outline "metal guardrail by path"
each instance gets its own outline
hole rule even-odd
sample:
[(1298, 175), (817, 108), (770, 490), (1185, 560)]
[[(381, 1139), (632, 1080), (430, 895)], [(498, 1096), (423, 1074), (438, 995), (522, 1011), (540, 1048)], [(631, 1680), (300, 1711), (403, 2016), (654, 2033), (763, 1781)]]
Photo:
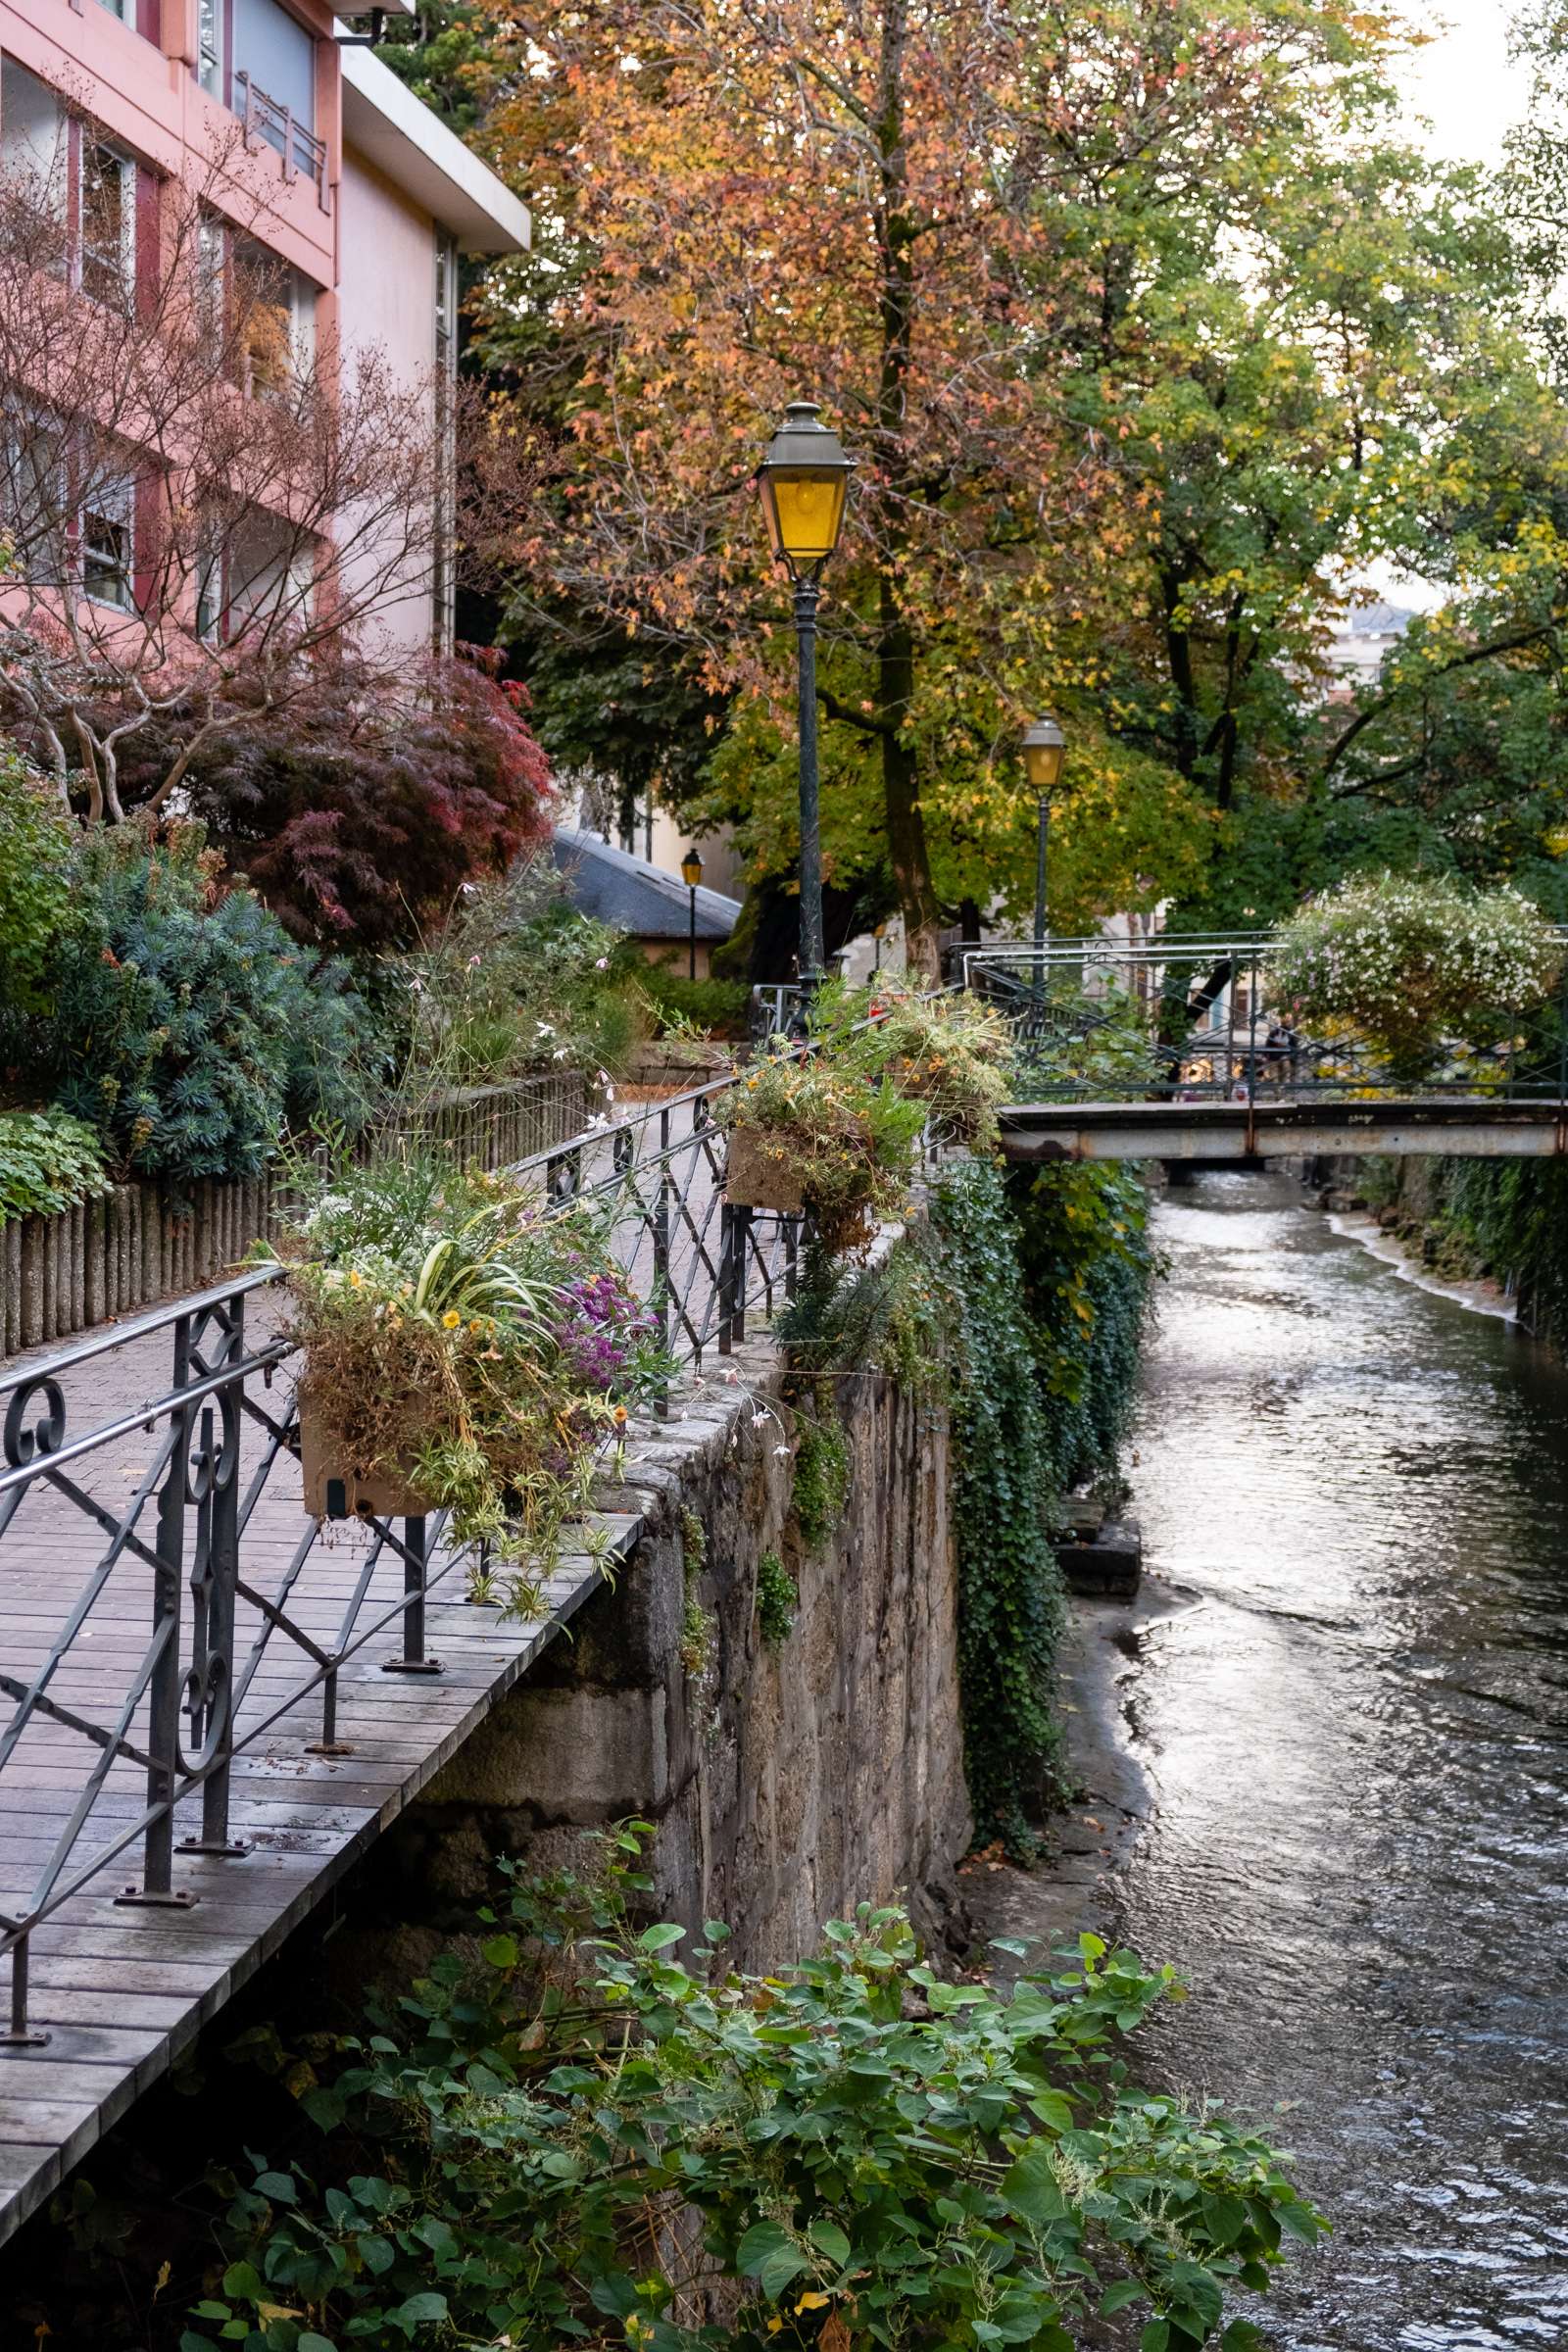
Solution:
[[(1, 1374), (0, 1570), (45, 1558), (59, 1564), (29, 1589), (28, 1611), (48, 1609), (48, 1630), (0, 1662), (0, 1690), (14, 1706), (0, 1739), (0, 1803), (27, 1810), (26, 1789), (67, 1780), (74, 1791), (27, 1888), (0, 1887), (0, 1956), (10, 1959), (10, 2016), (0, 2048), (46, 2040), (28, 2024), (28, 1936), (117, 1866), (135, 1865), (115, 1903), (185, 1908), (174, 1880), (176, 1851), (237, 1855), (229, 1822), (231, 1767), (305, 1700), (319, 1698), (318, 1752), (335, 1751), (341, 1670), (376, 1637), (401, 1629), (394, 1673), (439, 1673), (425, 1643), (426, 1602), (465, 1563), (444, 1540), (445, 1515), (367, 1523), (365, 1547), (336, 1580), (333, 1623), (322, 1624), (319, 1589), (305, 1611), (303, 1577), (324, 1540), (323, 1523), (303, 1516), (297, 1543), (280, 1557), (277, 1509), (296, 1489), (299, 1419), (289, 1374), (296, 1349), (275, 1326), (287, 1270), (265, 1265)], [(608, 1121), (516, 1165), (546, 1212), (591, 1202), (605, 1218), (613, 1253), (657, 1314), (672, 1357), (698, 1367), (744, 1338), (748, 1307), (771, 1308), (795, 1289), (799, 1223), (731, 1206), (724, 1198), (724, 1138), (712, 1115), (728, 1078), (611, 1126)], [(164, 1385), (127, 1396), (115, 1379), (117, 1352), (168, 1348)], [(200, 1835), (176, 1848), (174, 1809), (199, 1795)], [(126, 1497), (126, 1444), (151, 1437)], [(124, 1618), (127, 1566), (145, 1571), (132, 1584), (142, 1630)], [(107, 1406), (81, 1412), (82, 1391), (97, 1388)], [(127, 1770), (139, 1777), (140, 1800), (127, 1802)], [(59, 1769), (79, 1743), (79, 1775)]]
[(1114, 1103), (1454, 1102), (1538, 1103), (1568, 1119), (1568, 979), (1561, 999), (1534, 1016), (1477, 1007), (1478, 1042), (1445, 1041), (1414, 1061), (1399, 1062), (1375, 1039), (1348, 1029), (1319, 1034), (1294, 1026), (1289, 1006), (1271, 1002), (1268, 978), (1269, 934), (1219, 935), (1126, 942), (1101, 937), (970, 949), (962, 958), (963, 986), (1005, 1012), (1017, 1039), (1020, 1087), (1035, 1103)]

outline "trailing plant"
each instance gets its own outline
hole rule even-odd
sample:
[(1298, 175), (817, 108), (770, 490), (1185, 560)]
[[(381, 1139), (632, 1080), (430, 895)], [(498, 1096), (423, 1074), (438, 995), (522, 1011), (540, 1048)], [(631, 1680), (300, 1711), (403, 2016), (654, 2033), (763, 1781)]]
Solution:
[(760, 1631), (765, 1643), (776, 1647), (787, 1640), (793, 1630), (799, 1599), (798, 1587), (776, 1550), (769, 1549), (762, 1554), (759, 1564), (757, 1582), (757, 1612)]
[(409, 1147), (363, 1164), (295, 1170), (307, 1204), (280, 1248), (290, 1262), (294, 1334), (306, 1349), (300, 1396), (338, 1476), (395, 1480), (451, 1513), (454, 1536), (517, 1568), (514, 1605), (534, 1600), (537, 1572), (555, 1557), (562, 1529), (589, 1500), (597, 1447), (669, 1373), (656, 1322), (610, 1255), (602, 1223), (585, 1205), (549, 1215), (511, 1174), (457, 1170), (445, 1156)]
[(1497, 1046), (1511, 1021), (1550, 996), (1562, 973), (1563, 950), (1551, 926), (1533, 905), (1511, 889), (1477, 892), (1450, 877), (1386, 874), (1352, 880), (1306, 906), (1279, 932), (1269, 958), (1270, 995), (1292, 1007), (1298, 1020), (1365, 1032), (1388, 1056), (1396, 1074), (1418, 1071), (1446, 1040), (1458, 1039), (1479, 1050)]
[(1062, 1583), (1047, 1534), (1055, 1503), (1054, 1471), (1046, 1394), (1036, 1374), (1035, 1331), (1021, 1271), (1019, 1228), (1001, 1174), (991, 1164), (973, 1160), (949, 1177), (932, 1203), (932, 1220), (943, 1247), (942, 1277), (956, 1304), (958, 1361), (953, 1384), (952, 1425), (957, 1467), (954, 1503), (958, 1572), (958, 1655), (966, 1774), (979, 1840), (999, 1838), (1020, 1859), (1036, 1851), (1031, 1818), (1038, 1818), (1052, 1790), (1061, 1745), (1054, 1698), (1056, 1649), (1063, 1620)]
[(811, 1032), (826, 1051), (869, 1078), (888, 1081), (906, 1099), (923, 1104), (941, 1140), (976, 1150), (993, 1150), (999, 1142), (998, 1112), (1012, 1093), (1013, 1033), (1001, 1016), (967, 992), (923, 996), (891, 974), (868, 989), (850, 989), (835, 983), (821, 990), (812, 1007)]
[(818, 1390), (814, 1401), (814, 1418), (802, 1412), (799, 1417), (792, 1504), (804, 1544), (810, 1550), (823, 1543), (839, 1524), (849, 1493), (851, 1470), (849, 1447), (831, 1395)]
[(776, 1316), (773, 1329), (795, 1372), (824, 1378), (867, 1370), (895, 1381), (905, 1393), (926, 1404), (946, 1401), (956, 1321), (956, 1305), (940, 1271), (940, 1250), (929, 1224), (918, 1220), (877, 1265), (842, 1264), (820, 1250), (807, 1250), (795, 1298)]
[(714, 1667), (717, 1627), (715, 1614), (702, 1604), (699, 1589), (707, 1558), (707, 1533), (700, 1518), (687, 1506), (680, 1513), (683, 1567), (683, 1611), (678, 1648), (684, 1672), (699, 1689), (705, 1689)]
[(0, 1221), (31, 1214), (49, 1214), (64, 1210), (88, 1197), (109, 1189), (100, 1138), (93, 1128), (64, 1111), (0, 1111)]
[(945, 1982), (925, 1963), (904, 1913), (867, 1907), (827, 1927), (815, 1955), (759, 1979), (725, 1966), (725, 1928), (711, 1922), (678, 1962), (679, 1926), (634, 1927), (627, 1906), (645, 1895), (636, 1833), (623, 1833), (612, 1865), (596, 1882), (510, 1880), (511, 1896), (484, 1916), (477, 1959), (450, 1951), (348, 2050), (346, 2068), (304, 2097), (323, 2134), (307, 2156), (263, 2151), (220, 2227), (221, 2253), (181, 2342), (185, 2352), (230, 2342), (261, 2352), (571, 2342), (663, 2352), (764, 2352), (779, 2344), (837, 2352), (971, 2352), (1010, 2343), (1055, 2352), (1102, 2340), (1104, 2315), (1140, 2311), (1148, 2352), (1242, 2351), (1262, 2341), (1236, 2302), (1268, 2289), (1289, 2240), (1313, 2241), (1322, 2228), (1271, 2148), (1216, 2112), (1134, 2086), (1127, 2039), (1181, 1984), (1094, 1936), (1008, 1993)]
[(1157, 1264), (1148, 1237), (1148, 1194), (1137, 1167), (1056, 1165), (1011, 1172), (1006, 1195), (1017, 1225), (1019, 1261), (1039, 1381), (1046, 1395), (1045, 1432), (1051, 1483), (1058, 1495), (1096, 1475), (1113, 1470), (1135, 1401), (1142, 1342)]
[(925, 1113), (885, 1079), (875, 1082), (826, 1054), (802, 1054), (779, 1044), (759, 1061), (727, 1100), (720, 1115), (731, 1137), (749, 1140), (768, 1177), (796, 1190), (813, 1220), (821, 1247), (842, 1255), (867, 1245), (878, 1221), (905, 1211)]

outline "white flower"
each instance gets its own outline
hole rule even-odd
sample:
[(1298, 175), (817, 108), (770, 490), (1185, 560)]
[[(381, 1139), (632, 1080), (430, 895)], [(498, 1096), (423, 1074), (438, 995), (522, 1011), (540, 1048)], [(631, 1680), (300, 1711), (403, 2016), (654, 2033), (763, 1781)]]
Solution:
[(602, 956), (596, 960), (595, 969), (602, 970), (608, 969), (609, 963), (609, 956)]
[(540, 1021), (537, 1025), (536, 1035), (540, 1038), (552, 1037), (557, 1033), (554, 1025)]
[(789, 1444), (781, 1444), (775, 1446), (772, 1450), (774, 1458), (788, 1459), (792, 1451)]
[(560, 1061), (568, 1058), (568, 1049), (563, 1046), (555, 1049), (552, 1055), (553, 1060)]

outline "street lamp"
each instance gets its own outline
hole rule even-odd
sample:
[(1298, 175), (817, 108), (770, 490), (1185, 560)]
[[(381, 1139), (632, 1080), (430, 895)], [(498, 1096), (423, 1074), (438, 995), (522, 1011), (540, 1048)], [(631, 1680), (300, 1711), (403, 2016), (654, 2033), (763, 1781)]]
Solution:
[(696, 894), (702, 880), (704, 868), (697, 847), (689, 848), (681, 862), (681, 873), (689, 891), (689, 978), (695, 982), (697, 976), (697, 940)]
[(815, 651), (820, 570), (837, 546), (845, 512), (848, 481), (856, 462), (845, 454), (836, 434), (822, 424), (817, 403), (802, 401), (788, 405), (785, 420), (772, 437), (757, 474), (772, 554), (786, 565), (795, 588), (794, 614), (798, 638), (800, 780), (800, 1010), (796, 1026), (804, 1033), (810, 999), (821, 978), (825, 959), (821, 876)]
[(1059, 783), (1065, 760), (1065, 736), (1057, 720), (1048, 712), (1030, 725), (1021, 740), (1028, 782), (1038, 797), (1037, 875), (1034, 937), (1036, 955), (1035, 986), (1038, 990), (1043, 978), (1043, 957), (1047, 937), (1047, 892), (1049, 832), (1052, 795)]

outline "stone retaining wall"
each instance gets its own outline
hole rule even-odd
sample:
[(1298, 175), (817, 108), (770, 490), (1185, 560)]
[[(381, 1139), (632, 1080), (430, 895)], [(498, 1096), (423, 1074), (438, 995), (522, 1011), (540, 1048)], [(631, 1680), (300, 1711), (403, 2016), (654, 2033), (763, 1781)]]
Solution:
[[(600, 1594), (382, 1843), (364, 1919), (342, 1941), (353, 1978), (419, 1965), (450, 1921), (486, 1886), (497, 1853), (554, 1861), (581, 1849), (583, 1831), (635, 1815), (656, 1824), (654, 1911), (692, 1925), (712, 1917), (732, 1923), (739, 1966), (779, 1966), (812, 1948), (823, 1920), (903, 1892), (928, 1937), (940, 1936), (956, 1902), (954, 1871), (972, 1827), (963, 1784), (956, 1642), (956, 1590), (946, 1416), (916, 1407), (881, 1379), (861, 1375), (834, 1384), (852, 1463), (848, 1500), (837, 1529), (817, 1550), (804, 1550), (791, 1510), (793, 1414), (772, 1346), (752, 1344), (674, 1401), (671, 1420), (635, 1430), (623, 1487), (609, 1500), (646, 1514), (647, 1535), (615, 1589)], [(759, 1565), (775, 1550), (800, 1589), (793, 1632), (775, 1647), (762, 1641), (756, 1612)], [(709, 1657), (696, 1660), (692, 1632), (709, 1625)]]

